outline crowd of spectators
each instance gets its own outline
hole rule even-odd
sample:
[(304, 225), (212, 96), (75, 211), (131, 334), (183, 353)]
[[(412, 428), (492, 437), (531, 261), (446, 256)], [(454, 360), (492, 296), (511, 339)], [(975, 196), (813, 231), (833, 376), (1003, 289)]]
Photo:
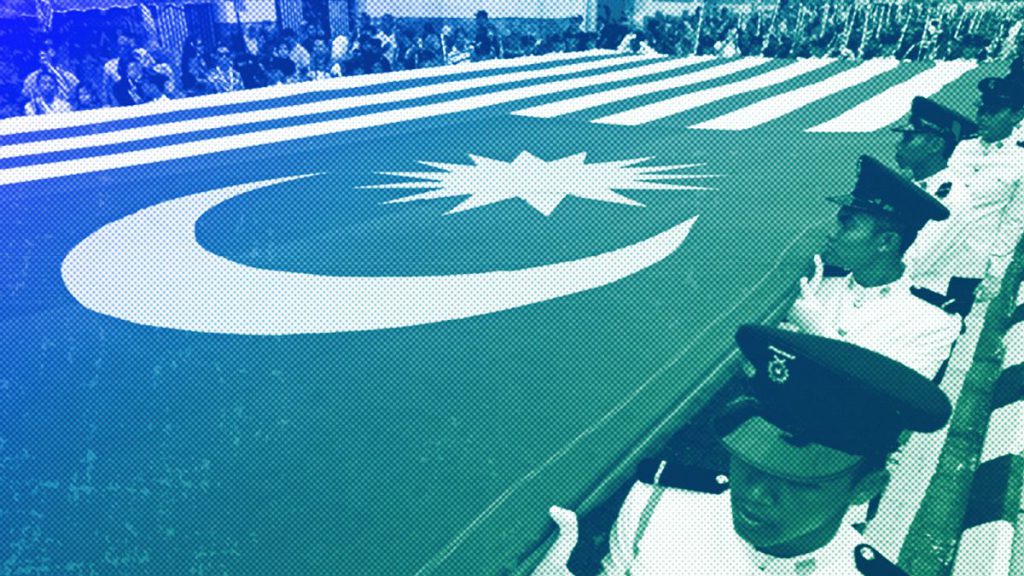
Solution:
[(584, 30), (582, 16), (560, 21), (492, 20), (484, 10), (477, 13), (473, 21), (397, 19), (387, 14), (376, 20), (363, 13), (352, 32), (329, 37), (321, 25), (309, 21), (291, 30), (269, 22), (231, 26), (211, 44), (196, 35), (187, 39), (178, 59), (164, 52), (154, 39), (119, 30), (113, 47), (105, 57), (74, 55), (65, 48), (63, 63), (51, 38), (40, 41), (34, 69), (25, 76), (14, 106), (0, 101), (0, 117), (15, 114), (38, 115), (109, 106), (125, 106), (182, 97), (345, 76), (546, 53), (589, 50), (595, 48), (655, 52), (667, 55), (715, 54), (720, 56), (757, 55), (782, 58), (828, 57), (851, 58), (893, 57), (914, 60), (967, 58), (981, 60), (1012, 57), (1019, 48), (1024, 3), (979, 4), (906, 2), (859, 5), (852, 0), (821, 2), (785, 0), (772, 7), (736, 4), (705, 11), (699, 8), (675, 17), (657, 13), (635, 26), (624, 18), (611, 18), (607, 10), (600, 11), (595, 31)]
[(895, 3), (881, 2), (866, 4), (845, 0), (817, 2), (782, 0), (776, 7), (756, 9), (748, 5), (728, 5), (705, 13), (699, 8), (675, 18), (659, 14), (647, 19), (638, 35), (655, 51), (669, 55), (712, 54), (728, 56), (757, 55), (780, 58), (832, 57), (861, 59), (891, 57), (903, 60), (1011, 59), (1020, 46), (1024, 2), (979, 2), (973, 3), (924, 1)]
[(7, 114), (37, 115), (110, 106), (124, 106), (183, 97), (331, 78), (527, 55), (618, 46), (620, 38), (608, 38), (583, 30), (581, 16), (561, 21), (520, 21), (513, 24), (492, 21), (485, 11), (479, 11), (472, 21), (409, 20), (400, 22), (388, 13), (376, 21), (363, 13), (354, 33), (329, 37), (317, 23), (306, 23), (294, 29), (281, 28), (270, 22), (234, 26), (211, 44), (198, 35), (187, 38), (178, 60), (163, 53), (157, 44), (122, 29), (116, 33), (116, 45), (106, 60), (84, 60), (64, 49), (60, 59), (52, 38), (40, 41), (37, 55), (16, 96), (17, 108), (7, 105)]

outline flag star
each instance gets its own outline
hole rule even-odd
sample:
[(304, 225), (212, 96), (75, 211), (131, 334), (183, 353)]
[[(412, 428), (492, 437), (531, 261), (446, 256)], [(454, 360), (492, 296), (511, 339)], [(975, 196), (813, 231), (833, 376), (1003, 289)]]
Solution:
[(381, 174), (417, 180), (366, 186), (362, 188), (419, 189), (428, 191), (391, 200), (386, 203), (398, 203), (454, 197), (468, 197), (447, 213), (453, 214), (513, 199), (520, 199), (545, 216), (550, 216), (565, 197), (572, 196), (590, 200), (642, 207), (641, 203), (614, 191), (621, 190), (705, 190), (709, 187), (678, 184), (677, 180), (714, 177), (707, 174), (665, 174), (666, 171), (696, 167), (700, 164), (657, 166), (636, 166), (652, 159), (643, 158), (586, 164), (586, 153), (579, 153), (548, 162), (524, 150), (511, 162), (470, 154), (471, 164), (455, 164), (420, 161), (419, 163), (437, 170), (428, 172), (381, 172)]

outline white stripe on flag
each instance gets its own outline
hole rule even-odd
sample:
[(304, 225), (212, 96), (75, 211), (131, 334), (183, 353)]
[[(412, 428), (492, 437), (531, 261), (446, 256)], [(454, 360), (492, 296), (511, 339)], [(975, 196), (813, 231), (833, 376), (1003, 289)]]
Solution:
[(604, 74), (567, 79), (418, 106), (391, 110), (327, 121), (258, 131), (108, 155), (87, 157), (50, 163), (21, 166), (0, 170), (0, 185), (26, 182), (148, 164), (301, 139), (433, 117), (483, 108), (555, 93), (626, 80), (648, 74), (651, 65), (609, 72)]
[(888, 58), (867, 61), (856, 67), (816, 83), (760, 101), (752, 105), (690, 127), (696, 129), (729, 130), (741, 130), (755, 127), (788, 114), (821, 99), (867, 81), (898, 66), (899, 60)]
[[(694, 72), (657, 81), (629, 86), (554, 102), (516, 111), (512, 114), (538, 118), (552, 118), (619, 101), (657, 92), (675, 89), (725, 76), (769, 62), (766, 58), (752, 57), (726, 62), (719, 65)], [(709, 57), (697, 57), (692, 60), (697, 62), (709, 59)]]
[(775, 85), (820, 68), (832, 63), (833, 59), (806, 59), (754, 77), (692, 93), (682, 95), (593, 120), (596, 123), (633, 126), (645, 124), (709, 104), (723, 99)]
[[(6, 158), (116, 144), (153, 138), (289, 118), (337, 111), (372, 105), (381, 105), (463, 91), (569, 74), (587, 72), (624, 64), (635, 63), (636, 59), (603, 59), (597, 61), (447, 82), (386, 92), (351, 96), (317, 102), (179, 121), (59, 139), (28, 142), (0, 147), (0, 158)], [(683, 59), (673, 59), (629, 69), (636, 76), (660, 73), (691, 65)]]
[(806, 130), (810, 132), (845, 133), (858, 132), (872, 132), (894, 123), (909, 111), (913, 98), (917, 96), (927, 97), (936, 93), (943, 87), (978, 66), (975, 61), (938, 61), (935, 65), (904, 82), (896, 85), (836, 117)]
[[(588, 52), (556, 53), (540, 56), (529, 56), (515, 59), (469, 62), (455, 66), (445, 66), (358, 76), (351, 76), (216, 94), (177, 99), (154, 106), (144, 104), (136, 106), (107, 108), (41, 117), (14, 117), (0, 120), (0, 135), (59, 129), (142, 117), (165, 113), (255, 102), (276, 98), (346, 89), (352, 89), (403, 81), (418, 80), (470, 73), (519, 68), (560, 61), (608, 55), (621, 63), (639, 58), (634, 56), (623, 57), (618, 53), (605, 50), (597, 50)], [(659, 55), (638, 57), (642, 59), (655, 59)]]

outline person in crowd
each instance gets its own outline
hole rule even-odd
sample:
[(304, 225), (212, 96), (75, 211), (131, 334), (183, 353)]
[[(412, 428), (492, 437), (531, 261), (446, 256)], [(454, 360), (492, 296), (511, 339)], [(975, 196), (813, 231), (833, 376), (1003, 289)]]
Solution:
[(346, 64), (345, 74), (362, 74), (371, 73), (375, 70), (384, 71), (391, 71), (390, 62), (384, 57), (384, 47), (375, 28), (371, 26), (360, 36), (351, 58)]
[(305, 76), (308, 71), (310, 63), (310, 55), (308, 51), (298, 40), (298, 35), (296, 31), (292, 29), (285, 29), (282, 33), (282, 40), (287, 43), (289, 50), (288, 56), (294, 63), (299, 76)]
[[(821, 255), (815, 257), (815, 271), (812, 277), (800, 280), (800, 294), (789, 311), (783, 327), (797, 331), (846, 341), (885, 355), (910, 367), (930, 379), (937, 376), (961, 330), (961, 319), (912, 291), (911, 280), (901, 259), (923, 226), (929, 221), (946, 219), (950, 212), (938, 199), (869, 156), (861, 156), (857, 181), (851, 194), (827, 198), (839, 206), (836, 223)], [(846, 276), (823, 277), (824, 263), (846, 271)]]
[(150, 71), (145, 71), (139, 85), (139, 93), (143, 102), (165, 102), (170, 100), (170, 96), (165, 93), (164, 87), (166, 83), (167, 77), (159, 73)]
[(269, 86), (288, 84), (295, 82), (296, 75), (296, 71), (294, 63), (290, 58), (285, 58), (275, 57), (266, 64), (265, 67)]
[(372, 27), (372, 19), (368, 13), (364, 12), (360, 12), (357, 22), (355, 33), (357, 38), (363, 33), (368, 30)]
[(484, 10), (479, 10), (475, 16), (475, 33), (472, 48), (472, 59), (476, 61), (493, 59), (502, 57), (502, 48), (499, 34), (496, 27), (489, 19), (488, 13)]
[(633, 53), (643, 55), (656, 55), (657, 51), (649, 44), (645, 35), (641, 32), (629, 32), (623, 39), (617, 49), (618, 52)]
[(54, 75), (47, 71), (41, 71), (35, 78), (34, 96), (24, 105), (24, 115), (45, 115), (68, 112), (72, 111), (70, 103), (60, 96), (57, 81)]
[(951, 212), (951, 217), (943, 221), (933, 221), (926, 224), (903, 258), (911, 278), (915, 285), (942, 296), (945, 310), (957, 312), (965, 317), (970, 310), (974, 299), (974, 290), (981, 279), (967, 279), (952, 273), (941, 261), (949, 258), (950, 226), (956, 227), (961, 206), (966, 200), (967, 191), (963, 183), (958, 181), (947, 163), (957, 145), (964, 140), (977, 137), (977, 124), (964, 116), (925, 97), (917, 97), (913, 100), (908, 124), (893, 129), (903, 134), (896, 148), (895, 160), (899, 167), (910, 172), (916, 184), (943, 202)]
[(37, 82), (39, 75), (45, 72), (50, 74), (51, 78), (55, 81), (57, 90), (56, 96), (65, 101), (70, 99), (76, 86), (79, 82), (77, 77), (70, 71), (55, 62), (57, 54), (51, 39), (45, 39), (38, 55), (39, 68), (27, 75), (23, 82), (22, 95), (25, 99), (30, 99), (38, 95)]
[(461, 28), (456, 27), (454, 28), (446, 27), (447, 34), (442, 33), (442, 39), (447, 48), (446, 55), (446, 64), (454, 65), (471, 60), (472, 52), (470, 47)]
[[(245, 53), (255, 57), (261, 53), (263, 40), (260, 28), (256, 23), (247, 23), (243, 28), (241, 40)], [(239, 56), (243, 55), (240, 50)]]
[(243, 87), (247, 89), (263, 87), (268, 85), (269, 81), (266, 71), (258, 56), (249, 52), (248, 49), (240, 52), (236, 52), (234, 63), (234, 67), (238, 71), (242, 81)]
[(954, 151), (949, 161), (950, 168), (963, 187), (959, 209), (942, 238), (936, 240), (932, 249), (940, 253), (933, 257), (929, 271), (933, 275), (947, 275), (980, 280), (976, 294), (979, 301), (989, 300), (998, 293), (1001, 281), (1024, 227), (1024, 170), (1024, 148), (1016, 145), (1022, 132), (1021, 123), (1024, 118), (1024, 79), (1012, 73), (1007, 76), (986, 78), (979, 82), (980, 97), (976, 115), (979, 137), (963, 141)]
[(214, 65), (209, 71), (207, 75), (207, 83), (215, 93), (220, 93), (231, 92), (243, 89), (242, 77), (238, 70), (234, 68), (231, 49), (225, 44), (219, 44), (214, 53)]
[(568, 51), (585, 51), (588, 40), (588, 35), (583, 26), (583, 17), (577, 15), (569, 18), (566, 26), (562, 34), (567, 50)]
[(609, 19), (607, 23), (599, 30), (599, 35), (597, 47), (602, 49), (613, 50), (617, 49), (625, 36), (630, 33), (624, 17), (620, 17), (615, 19)]
[(440, 35), (431, 23), (425, 23), (420, 39), (422, 43), (419, 59), (419, 63), (420, 67), (427, 67), (440, 66), (445, 63), (445, 56)]
[[(762, 326), (744, 325), (735, 332), (739, 348), (754, 370), (745, 395), (731, 402), (717, 417), (714, 430), (730, 456), (728, 471), (709, 471), (665, 461), (641, 461), (636, 479), (621, 507), (610, 534), (609, 551), (603, 562), (603, 576), (651, 576), (665, 574), (894, 575), (902, 572), (866, 542), (852, 524), (855, 509), (883, 492), (891, 479), (887, 463), (910, 432), (930, 433), (945, 427), (951, 414), (950, 401), (938, 387), (916, 372), (884, 356), (846, 342)], [(550, 512), (563, 532), (533, 575), (572, 576), (565, 564), (575, 544), (575, 515), (557, 507)]]
[(424, 67), (421, 62), (425, 55), (425, 49), (423, 37), (417, 38), (413, 30), (409, 28), (403, 28), (398, 33), (398, 41), (401, 48), (397, 61), (397, 65), (402, 69), (411, 70)]
[(196, 35), (186, 40), (183, 48), (181, 62), (181, 89), (187, 97), (209, 93), (211, 90), (207, 82), (207, 76), (209, 72), (209, 64), (203, 40)]
[(142, 64), (144, 72), (149, 73), (154, 73), (166, 76), (174, 76), (174, 70), (167, 62), (161, 61), (156, 58), (156, 52), (146, 48), (135, 48), (133, 51), (134, 57)]
[(121, 105), (114, 94), (114, 87), (122, 78), (121, 71), (126, 67), (122, 64), (129, 60), (138, 58), (138, 53), (135, 52), (136, 46), (136, 41), (129, 33), (123, 30), (118, 30), (116, 38), (116, 56), (105, 63), (103, 69), (102, 91), (105, 102), (112, 106)]
[(311, 49), (310, 53), (311, 57), (310, 66), (307, 76), (307, 80), (317, 80), (326, 79), (332, 77), (331, 70), (331, 63), (330, 50), (327, 45), (326, 41), (322, 38), (315, 38), (311, 43)]
[(380, 57), (387, 62), (386, 70), (391, 70), (396, 69), (396, 64), (398, 57), (399, 48), (394, 16), (386, 13), (381, 18), (381, 25), (375, 36), (380, 46)]
[(162, 93), (165, 96), (169, 99), (178, 99), (182, 97), (182, 95), (178, 88), (178, 85), (174, 76), (173, 75), (168, 75), (158, 72), (154, 72), (161, 82), (160, 85)]
[(86, 82), (80, 82), (76, 87), (69, 102), (73, 110), (78, 111), (95, 109), (105, 107), (92, 86)]
[(503, 52), (503, 57), (508, 59), (520, 57), (531, 53), (529, 41), (523, 34), (519, 34), (513, 31), (509, 31), (502, 40)]
[(296, 65), (290, 56), (291, 50), (290, 45), (287, 40), (281, 39), (277, 43), (274, 49), (268, 56), (264, 64), (264, 68), (268, 76), (268, 85), (288, 84), (298, 81), (298, 71)]
[(301, 24), (296, 31), (300, 34), (299, 41), (309, 52), (312, 52), (313, 41), (318, 38), (326, 38), (326, 33), (322, 26), (318, 23), (313, 21), (308, 21)]
[(713, 47), (716, 56), (724, 58), (733, 58), (740, 54), (738, 44), (739, 30), (736, 28), (731, 28), (726, 34), (723, 40), (716, 41)]
[(133, 55), (119, 58), (118, 81), (112, 86), (112, 94), (117, 106), (129, 106), (139, 104), (146, 101), (141, 90), (145, 71), (141, 62)]
[(334, 38), (331, 44), (331, 50), (330, 54), (331, 68), (330, 68), (332, 76), (342, 76), (344, 69), (344, 62), (351, 58), (350, 50), (352, 43), (348, 35), (341, 33)]

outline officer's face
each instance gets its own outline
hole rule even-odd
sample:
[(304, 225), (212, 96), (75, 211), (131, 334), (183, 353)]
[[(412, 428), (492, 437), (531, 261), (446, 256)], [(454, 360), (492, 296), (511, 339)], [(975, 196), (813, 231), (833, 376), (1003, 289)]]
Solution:
[(873, 218), (867, 214), (845, 207), (841, 207), (837, 214), (836, 222), (831, 233), (828, 237), (822, 252), (822, 257), (825, 263), (851, 271), (855, 271), (876, 261), (879, 256), (880, 240)]
[[(760, 551), (778, 556), (789, 557), (808, 553), (823, 546), (833, 538), (850, 506), (870, 499), (868, 479), (857, 478), (856, 465), (847, 472), (827, 480), (799, 482), (770, 474), (734, 456), (730, 469), (730, 484), (733, 526), (739, 536)], [(869, 483), (874, 486), (875, 480), (871, 479)]]
[(1009, 137), (1016, 126), (1024, 116), (1023, 112), (1009, 107), (1004, 107), (979, 104), (976, 120), (980, 137), (985, 142), (994, 143)]
[(912, 169), (940, 154), (944, 143), (941, 137), (933, 133), (908, 131), (903, 133), (902, 137), (896, 146), (895, 160), (898, 166), (903, 169)]

